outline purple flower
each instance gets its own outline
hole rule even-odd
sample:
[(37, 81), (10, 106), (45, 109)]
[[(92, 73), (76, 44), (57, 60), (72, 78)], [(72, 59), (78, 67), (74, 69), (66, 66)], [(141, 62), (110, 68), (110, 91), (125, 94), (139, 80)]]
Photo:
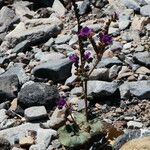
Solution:
[(101, 42), (106, 45), (108, 45), (112, 44), (112, 37), (109, 35), (105, 33), (99, 33), (99, 37), (100, 41)]
[(93, 31), (92, 29), (87, 27), (83, 27), (80, 31), (78, 35), (82, 37), (85, 37), (90, 35)]
[(79, 59), (78, 55), (76, 54), (71, 54), (69, 57), (70, 60), (75, 63), (78, 63)]
[(66, 101), (64, 97), (59, 97), (56, 103), (58, 108), (60, 109), (64, 108), (62, 107), (66, 105)]
[(84, 58), (85, 60), (89, 60), (93, 57), (91, 57), (91, 52), (87, 51), (85, 51), (84, 54)]

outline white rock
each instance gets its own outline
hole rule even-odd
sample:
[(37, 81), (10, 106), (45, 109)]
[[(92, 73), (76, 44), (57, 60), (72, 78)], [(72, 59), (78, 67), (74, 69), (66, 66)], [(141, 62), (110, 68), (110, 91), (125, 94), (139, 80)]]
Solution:
[(34, 120), (43, 118), (47, 116), (47, 112), (45, 107), (43, 106), (34, 106), (26, 109), (25, 110), (24, 114), (26, 119), (30, 120)]

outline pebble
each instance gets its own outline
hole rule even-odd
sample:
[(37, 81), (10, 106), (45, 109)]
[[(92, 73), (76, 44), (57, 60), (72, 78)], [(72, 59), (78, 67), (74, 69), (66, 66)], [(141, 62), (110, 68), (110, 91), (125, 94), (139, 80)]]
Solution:
[(43, 106), (33, 106), (35, 107), (30, 107), (26, 109), (25, 108), (24, 114), (26, 119), (30, 121), (36, 120), (43, 119), (46, 117), (47, 117), (47, 112), (45, 107)]

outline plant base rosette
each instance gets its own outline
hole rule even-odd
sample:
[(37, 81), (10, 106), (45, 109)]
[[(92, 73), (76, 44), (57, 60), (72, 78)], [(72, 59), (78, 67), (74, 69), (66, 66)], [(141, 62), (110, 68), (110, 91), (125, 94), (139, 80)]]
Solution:
[(95, 140), (96, 136), (97, 137), (101, 138), (103, 134), (104, 137), (103, 130), (103, 126), (101, 121), (97, 118), (90, 120), (87, 122), (86, 123), (86, 118), (84, 114), (80, 113), (76, 113), (75, 115), (74, 113), (74, 118), (76, 122), (79, 125), (72, 124), (66, 125), (60, 128), (59, 128), (58, 132), (59, 136), (59, 140), (63, 146), (64, 145), (66, 147), (71, 148), (84, 147), (88, 147), (89, 144), (90, 146), (90, 142)]

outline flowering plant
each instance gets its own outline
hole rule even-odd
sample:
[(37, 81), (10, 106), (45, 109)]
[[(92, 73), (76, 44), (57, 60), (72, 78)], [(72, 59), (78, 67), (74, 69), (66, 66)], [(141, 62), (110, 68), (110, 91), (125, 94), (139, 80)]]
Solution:
[[(69, 129), (71, 129), (74, 134), (73, 136), (71, 132), (66, 132), (68, 128), (67, 127), (63, 127), (59, 130), (60, 140), (62, 144), (68, 147), (73, 147), (84, 143), (88, 141), (88, 139), (95, 135), (101, 131), (100, 122), (100, 121), (96, 119), (90, 120), (90, 112), (88, 108), (88, 103), (87, 86), (87, 82), (89, 79), (93, 71), (101, 60), (102, 56), (106, 49), (111, 43), (112, 45), (112, 38), (108, 33), (109, 26), (113, 18), (112, 18), (107, 22), (105, 27), (97, 36), (99, 40), (100, 41), (96, 42), (95, 41), (93, 37), (96, 33), (93, 32), (95, 31), (87, 26), (83, 27), (82, 28), (78, 8), (74, 0), (72, 0), (72, 3), (77, 21), (78, 31), (77, 30), (79, 49), (79, 53), (74, 53), (69, 56), (70, 62), (71, 60), (76, 68), (74, 73), (77, 77), (76, 83), (76, 87), (78, 85), (83, 87), (83, 94), (82, 96), (84, 100), (85, 104), (85, 115), (79, 113), (78, 112), (76, 117), (76, 115), (72, 115), (71, 107), (67, 105), (66, 100), (62, 97), (60, 97), (57, 104), (59, 109), (63, 108), (65, 105), (69, 109), (71, 109), (69, 111), (73, 125), (69, 125)], [(93, 51), (87, 50), (84, 46), (84, 41), (87, 40), (92, 45)], [(63, 137), (65, 136), (66, 138)]]

